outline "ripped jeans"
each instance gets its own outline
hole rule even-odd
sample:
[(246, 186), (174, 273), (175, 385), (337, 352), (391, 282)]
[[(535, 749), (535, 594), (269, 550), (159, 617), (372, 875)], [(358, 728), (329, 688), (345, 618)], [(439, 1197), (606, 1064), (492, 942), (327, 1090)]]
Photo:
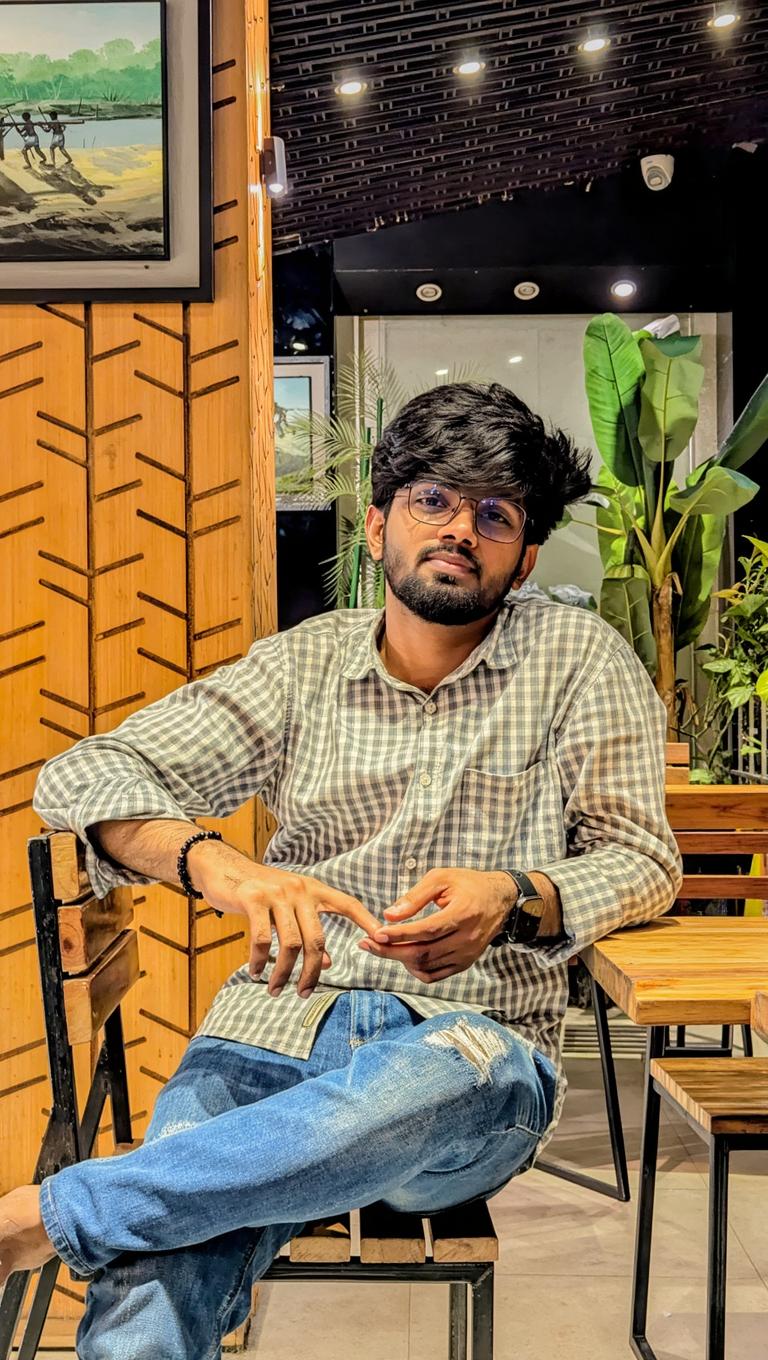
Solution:
[(143, 1147), (122, 1156), (87, 1161), (62, 1170), (41, 1184), (41, 1209), (46, 1230), (59, 1256), (78, 1273), (92, 1276), (76, 1346), (80, 1360), (216, 1360), (222, 1338), (248, 1316), (252, 1284), (266, 1271), (279, 1249), (309, 1221), (383, 1200), (396, 1210), (427, 1213), (495, 1193), (529, 1163), (552, 1116), (556, 1081), (552, 1063), (494, 1020), (470, 1011), (422, 1020), (390, 992), (357, 991), (341, 994), (323, 1018), (309, 1059), (299, 1059), (225, 1039), (195, 1037), (176, 1072), (160, 1093)]

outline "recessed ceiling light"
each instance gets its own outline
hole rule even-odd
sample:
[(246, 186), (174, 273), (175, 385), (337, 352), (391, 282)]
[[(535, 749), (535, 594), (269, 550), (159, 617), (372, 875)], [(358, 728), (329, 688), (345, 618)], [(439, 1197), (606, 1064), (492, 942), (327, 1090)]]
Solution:
[(532, 281), (522, 281), (514, 287), (513, 291), (515, 296), (518, 300), (529, 301), (534, 299), (539, 295), (540, 291), (539, 285)]
[(448, 368), (443, 368), (435, 371), (435, 376), (447, 376), (449, 372)]
[(292, 348), (297, 351), (308, 351), (308, 343), (298, 340), (294, 340), (292, 343)]
[(611, 292), (615, 297), (623, 299), (633, 296), (637, 290), (637, 286), (633, 281), (626, 279), (615, 281), (611, 286)]
[(467, 56), (459, 63), (453, 67), (454, 74), (465, 76), (472, 76), (480, 74), (486, 67), (485, 61), (475, 56)]
[(523, 355), (518, 354), (509, 357), (508, 362), (511, 364), (517, 364), (523, 361)]
[(606, 50), (610, 44), (610, 40), (607, 36), (595, 34), (588, 37), (579, 44), (579, 50), (589, 54), (595, 54)]
[(420, 285), (415, 290), (417, 298), (423, 302), (437, 302), (442, 296), (442, 289), (439, 284), (432, 282), (428, 282)]
[(347, 97), (353, 97), (364, 93), (367, 88), (367, 82), (361, 78), (357, 77), (350, 77), (344, 79), (334, 87), (337, 94)]
[(740, 19), (740, 15), (729, 7), (717, 7), (713, 18), (708, 21), (708, 26), (720, 30), (729, 28), (736, 24)]

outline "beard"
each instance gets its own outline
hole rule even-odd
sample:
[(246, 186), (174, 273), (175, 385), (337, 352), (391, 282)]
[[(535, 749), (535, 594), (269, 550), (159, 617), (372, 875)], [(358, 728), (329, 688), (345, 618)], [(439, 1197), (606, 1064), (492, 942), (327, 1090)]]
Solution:
[(388, 547), (385, 534), (382, 564), (385, 579), (395, 597), (414, 614), (429, 622), (453, 626), (477, 621), (497, 612), (517, 577), (519, 561), (506, 577), (494, 579), (484, 586), (478, 576), (452, 575), (448, 572), (433, 572), (431, 577), (420, 573), (420, 565), (413, 571), (406, 570), (403, 554)]

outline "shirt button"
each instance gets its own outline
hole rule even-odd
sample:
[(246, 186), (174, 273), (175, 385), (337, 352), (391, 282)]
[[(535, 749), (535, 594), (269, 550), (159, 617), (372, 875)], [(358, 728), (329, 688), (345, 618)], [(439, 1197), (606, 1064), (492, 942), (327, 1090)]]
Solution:
[(431, 715), (436, 712), (436, 704), (432, 701), (428, 701), (424, 706), (424, 713)]
[(419, 782), (422, 787), (427, 787), (432, 783), (431, 776), (426, 772), (422, 772), (419, 777)]
[(405, 862), (405, 867), (410, 870), (416, 869), (417, 861), (414, 857), (409, 857)]

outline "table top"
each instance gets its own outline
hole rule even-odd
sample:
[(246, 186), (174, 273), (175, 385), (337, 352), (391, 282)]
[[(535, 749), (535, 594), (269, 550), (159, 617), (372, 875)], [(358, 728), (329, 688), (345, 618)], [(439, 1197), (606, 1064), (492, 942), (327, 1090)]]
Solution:
[(768, 919), (749, 917), (666, 917), (643, 926), (614, 932), (581, 953), (586, 966), (613, 1002), (620, 1006), (635, 1023), (644, 1025), (705, 1024), (749, 1024), (752, 1001), (757, 992), (768, 990)]

